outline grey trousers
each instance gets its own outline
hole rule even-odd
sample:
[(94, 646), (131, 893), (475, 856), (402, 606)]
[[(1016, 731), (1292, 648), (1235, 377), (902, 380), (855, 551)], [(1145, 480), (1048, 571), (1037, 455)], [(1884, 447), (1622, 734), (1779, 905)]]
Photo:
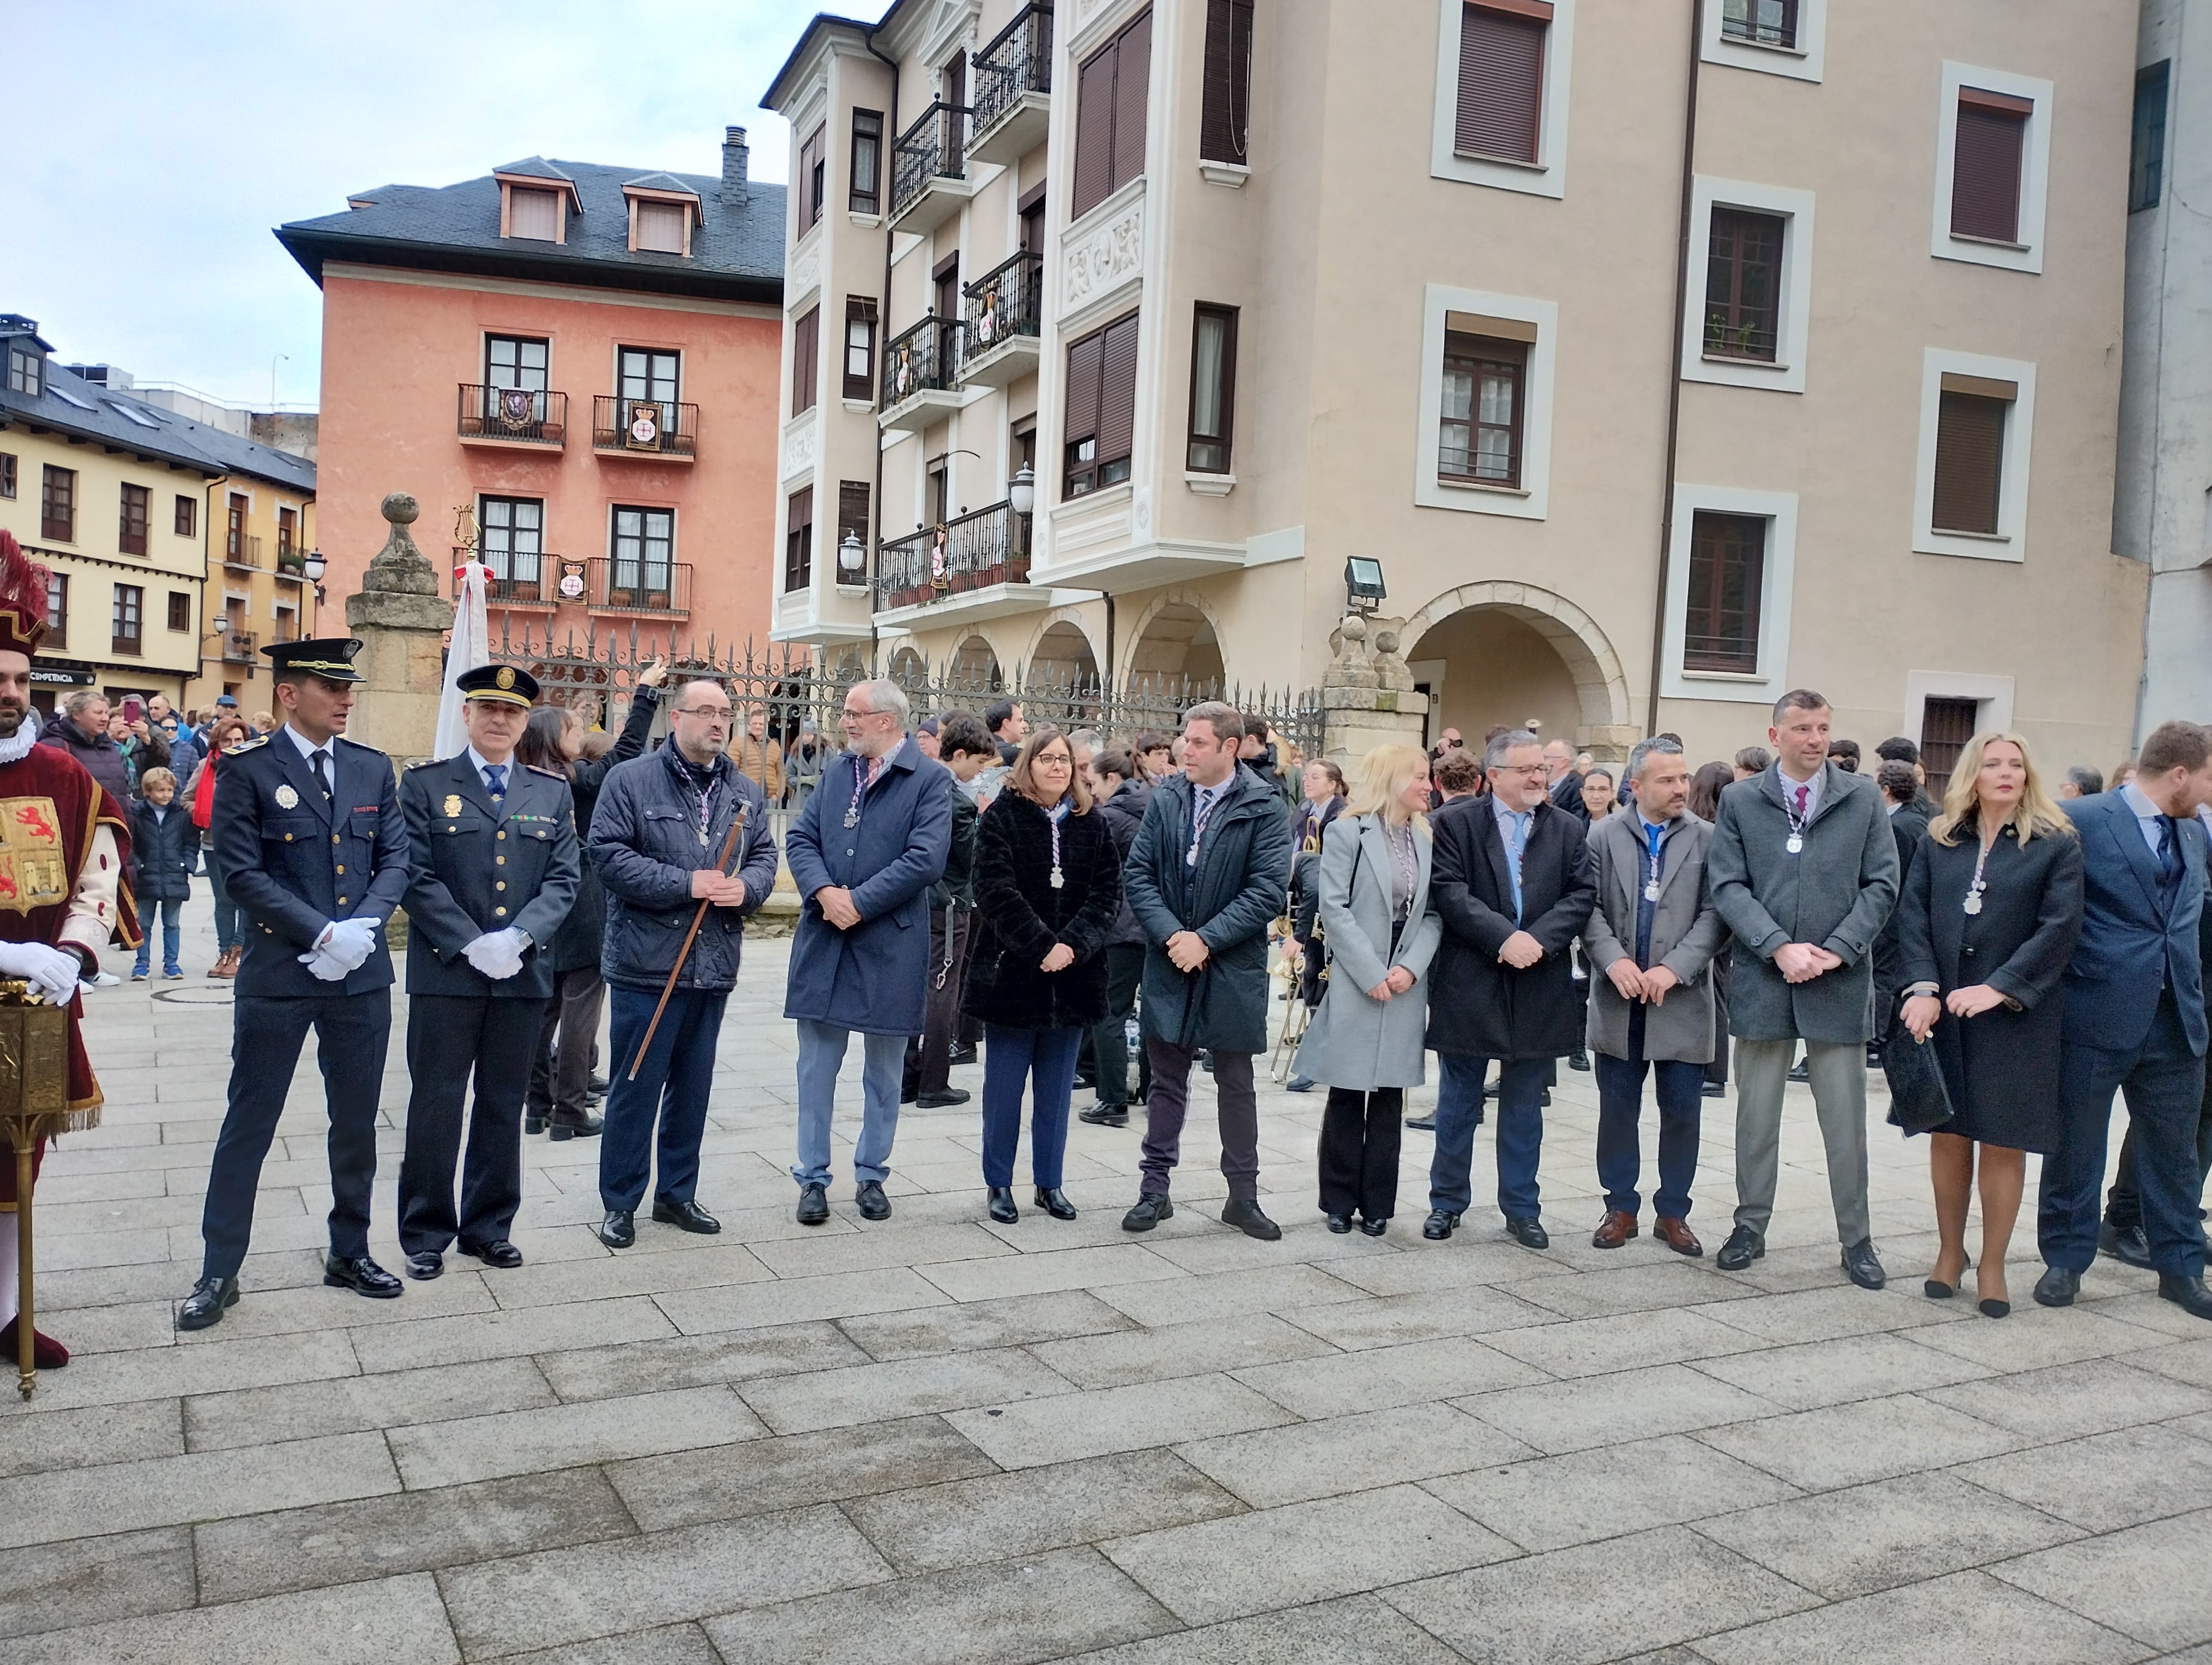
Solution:
[[(1808, 1072), (1826, 1149), (1826, 1163), (1839, 1242), (1847, 1247), (1869, 1238), (1866, 1123), (1866, 1042), (1806, 1042)], [(1737, 1097), (1736, 1153), (1738, 1204), (1735, 1222), (1764, 1239), (1771, 1216), (1778, 1181), (1780, 1133), (1786, 1078), (1800, 1042), (1740, 1038), (1735, 1042)]]
[[(1147, 1034), (1145, 1043), (1151, 1070), (1151, 1085), (1146, 1102), (1146, 1131), (1141, 1142), (1140, 1193), (1168, 1193), (1172, 1169), (1178, 1164), (1189, 1097), (1189, 1077), (1199, 1048), (1182, 1047)], [(1212, 1056), (1218, 1130), (1222, 1145), (1221, 1166), (1231, 1200), (1256, 1200), (1259, 1169), (1256, 1101), (1252, 1055), (1215, 1050)]]

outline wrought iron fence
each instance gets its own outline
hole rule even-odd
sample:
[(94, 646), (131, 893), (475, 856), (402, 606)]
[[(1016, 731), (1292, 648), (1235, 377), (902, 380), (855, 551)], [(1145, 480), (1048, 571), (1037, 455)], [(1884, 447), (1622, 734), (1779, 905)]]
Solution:
[(986, 134), (1025, 93), (1050, 91), (1053, 9), (1033, 2), (1022, 8), (1006, 27), (973, 58), (973, 131), (979, 136)]
[(502, 387), (459, 383), (457, 432), (459, 438), (561, 448), (564, 445), (567, 408), (566, 392)]
[(883, 543), (878, 553), (874, 606), (878, 611), (939, 599), (950, 594), (988, 587), (998, 583), (1026, 583), (1030, 562), (1021, 546), (1021, 525), (1006, 501), (1002, 501), (950, 520), (941, 528), (931, 527)]
[(976, 358), (1017, 336), (1037, 337), (1040, 333), (1042, 257), (1040, 253), (1023, 250), (965, 289), (964, 358)]
[(953, 387), (959, 355), (960, 322), (928, 314), (887, 343), (882, 370), (882, 408), (887, 410), (924, 391), (945, 391)]
[(939, 100), (933, 102), (895, 143), (892, 220), (901, 217), (935, 177), (964, 178), (964, 141), (969, 107)]

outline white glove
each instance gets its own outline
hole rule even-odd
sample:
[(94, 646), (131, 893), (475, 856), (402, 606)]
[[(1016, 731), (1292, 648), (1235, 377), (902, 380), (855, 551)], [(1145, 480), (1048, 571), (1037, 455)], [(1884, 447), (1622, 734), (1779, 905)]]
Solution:
[(368, 919), (355, 918), (331, 921), (313, 946), (340, 966), (342, 975), (359, 968), (374, 952), (378, 940), (376, 922)]
[(343, 981), (349, 974), (349, 968), (336, 958), (326, 950), (319, 950), (298, 956), (299, 962), (307, 966), (313, 975), (321, 981), (337, 982)]
[(74, 996), (83, 971), (82, 961), (76, 954), (38, 942), (0, 943), (0, 975), (25, 978), (42, 998), (55, 1004), (66, 1004)]
[(465, 947), (463, 955), (478, 972), (489, 978), (499, 981), (518, 975), (522, 967), (525, 951), (519, 929), (509, 927), (480, 936)]

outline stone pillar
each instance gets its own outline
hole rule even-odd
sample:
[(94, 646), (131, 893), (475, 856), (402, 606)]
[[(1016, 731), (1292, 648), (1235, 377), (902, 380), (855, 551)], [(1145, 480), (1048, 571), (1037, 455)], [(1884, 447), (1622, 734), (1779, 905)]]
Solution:
[(398, 767), (430, 755), (434, 741), (443, 684), (445, 634), (453, 623), (453, 603), (441, 594), (437, 569), (418, 548), (408, 529), (420, 513), (416, 498), (396, 493), (383, 499), (380, 510), (391, 527), (386, 542), (363, 574), (360, 592), (345, 599), (348, 629), (364, 644), (354, 661), (368, 680), (358, 693), (347, 732), (349, 738), (389, 753)]
[(1323, 678), (1322, 693), (1326, 718), (1325, 755), (1347, 770), (1374, 747), (1390, 742), (1423, 747), (1428, 696), (1415, 691), (1411, 671), (1400, 654), (1400, 634), (1393, 621), (1371, 621), (1358, 612), (1346, 612), (1331, 637), (1332, 661)]

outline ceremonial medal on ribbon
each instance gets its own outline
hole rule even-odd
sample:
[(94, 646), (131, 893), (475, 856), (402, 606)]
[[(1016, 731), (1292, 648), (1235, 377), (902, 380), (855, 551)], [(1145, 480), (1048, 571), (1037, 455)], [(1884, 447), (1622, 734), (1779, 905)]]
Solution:
[(459, 794), (448, 794), (444, 800), (443, 813), (449, 817), (458, 817), (462, 811), (462, 801)]
[(281, 784), (275, 789), (275, 800), (280, 807), (288, 810), (296, 808), (300, 802), (299, 795), (289, 784)]

